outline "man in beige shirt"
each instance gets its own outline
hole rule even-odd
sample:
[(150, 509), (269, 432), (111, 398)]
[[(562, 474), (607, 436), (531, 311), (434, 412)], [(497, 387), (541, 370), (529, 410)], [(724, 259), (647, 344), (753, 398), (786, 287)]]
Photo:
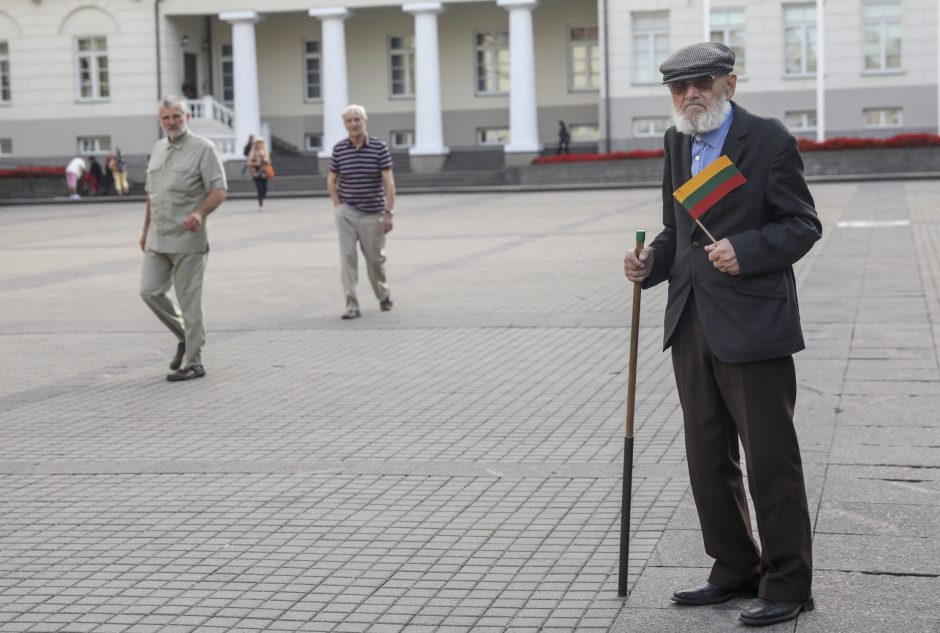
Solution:
[[(227, 183), (221, 159), (214, 143), (187, 130), (190, 113), (188, 104), (179, 97), (171, 96), (162, 100), (158, 110), (159, 122), (166, 135), (153, 146), (147, 169), (146, 186), (146, 213), (139, 245), (144, 254), (140, 292), (144, 301), (179, 341), (167, 381), (182, 381), (205, 376), (201, 354), (205, 339), (202, 306), (202, 285), (209, 250), (206, 224), (208, 215), (219, 207), (227, 196)], [(166, 294), (174, 286), (179, 309)]]

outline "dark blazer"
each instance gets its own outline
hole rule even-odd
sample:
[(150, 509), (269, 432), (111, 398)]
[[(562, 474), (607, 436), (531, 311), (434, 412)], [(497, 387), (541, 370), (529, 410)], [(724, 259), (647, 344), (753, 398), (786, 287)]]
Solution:
[(740, 275), (732, 276), (715, 269), (703, 247), (710, 242), (685, 209), (674, 200), (672, 193), (691, 178), (691, 137), (671, 128), (665, 133), (665, 159), (663, 183), (663, 230), (650, 244), (654, 254), (653, 268), (642, 286), (648, 288), (668, 279), (669, 283), (665, 320), (664, 349), (669, 348), (672, 335), (692, 289), (702, 328), (712, 353), (721, 361), (741, 363), (786, 356), (804, 349), (793, 267), (821, 236), (822, 228), (803, 174), (803, 164), (794, 138), (779, 121), (756, 117), (733, 102), (733, 119), (722, 150), (744, 175), (748, 182), (734, 190), (699, 218), (715, 239), (729, 238), (740, 265)]

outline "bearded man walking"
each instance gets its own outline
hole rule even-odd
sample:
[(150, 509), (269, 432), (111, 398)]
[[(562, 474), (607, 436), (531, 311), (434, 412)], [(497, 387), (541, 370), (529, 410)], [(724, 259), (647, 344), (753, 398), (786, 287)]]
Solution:
[[(147, 169), (145, 218), (139, 244), (144, 254), (140, 293), (143, 300), (177, 339), (178, 345), (166, 379), (172, 382), (184, 381), (205, 376), (201, 353), (206, 337), (203, 321), (202, 300), (203, 279), (208, 257), (207, 217), (221, 205), (227, 194), (227, 183), (222, 162), (217, 149), (212, 142), (189, 131), (190, 110), (186, 101), (171, 95), (161, 102), (158, 109), (159, 122), (166, 135), (153, 146)], [(179, 309), (167, 296), (170, 286), (174, 287)]]
[[(627, 278), (647, 288), (669, 280), (663, 349), (670, 348), (683, 416), (688, 468), (706, 551), (715, 561), (706, 584), (673, 593), (674, 602), (684, 605), (716, 605), (739, 595), (759, 598), (739, 615), (743, 623), (760, 626), (795, 619), (801, 611), (813, 610), (811, 532), (799, 447), (793, 421), (797, 385), (792, 354), (804, 348), (792, 265), (821, 237), (821, 226), (802, 172), (803, 166), (795, 140), (780, 122), (755, 116), (732, 101), (736, 85), (733, 50), (717, 42), (703, 42), (677, 50), (659, 68), (672, 95), (674, 126), (666, 132), (662, 231), (638, 257), (632, 249), (625, 254), (624, 267)], [(699, 218), (717, 240), (714, 244), (671, 194), (722, 155), (727, 156), (747, 180)], [(760, 547), (752, 534), (739, 456), (739, 439), (744, 448), (750, 493), (755, 507), (760, 537)]]

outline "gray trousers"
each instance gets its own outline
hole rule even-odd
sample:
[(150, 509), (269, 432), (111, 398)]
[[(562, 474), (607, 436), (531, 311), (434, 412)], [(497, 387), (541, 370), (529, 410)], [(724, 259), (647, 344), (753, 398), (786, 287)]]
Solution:
[(341, 279), (348, 309), (360, 309), (356, 293), (356, 287), (358, 280), (358, 266), (357, 241), (361, 249), (366, 262), (367, 273), (375, 295), (380, 302), (389, 298), (390, 294), (385, 271), (385, 237), (382, 214), (363, 213), (346, 204), (340, 204), (335, 209), (335, 218), (338, 230), (341, 266)]
[[(208, 253), (160, 253), (150, 250), (145, 250), (141, 277), (141, 297), (161, 321), (181, 342), (185, 341), (185, 355), (181, 367), (202, 364), (201, 351), (206, 339), (202, 306), (202, 288)], [(167, 295), (171, 285), (174, 289), (179, 309)]]

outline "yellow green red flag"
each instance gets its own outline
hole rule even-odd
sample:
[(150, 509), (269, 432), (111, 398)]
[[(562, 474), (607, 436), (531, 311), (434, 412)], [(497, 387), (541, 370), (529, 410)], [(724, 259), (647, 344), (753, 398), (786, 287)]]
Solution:
[(727, 155), (722, 155), (699, 173), (676, 190), (673, 196), (691, 215), (696, 220), (731, 191), (745, 183), (746, 180)]

